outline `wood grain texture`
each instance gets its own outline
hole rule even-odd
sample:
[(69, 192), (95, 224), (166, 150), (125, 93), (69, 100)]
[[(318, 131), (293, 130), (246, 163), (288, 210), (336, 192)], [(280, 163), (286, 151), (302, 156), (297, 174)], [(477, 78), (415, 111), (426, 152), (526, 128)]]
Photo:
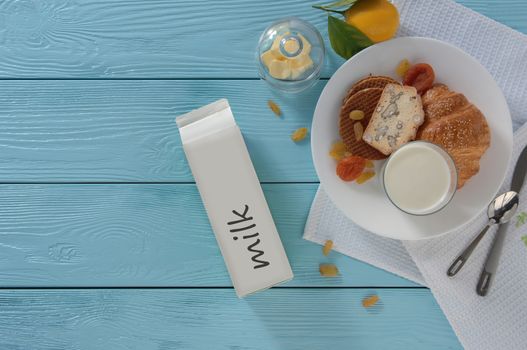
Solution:
[[(416, 349), (457, 349), (462, 348), (428, 289), (276, 288), (241, 301), (228, 289), (156, 289), (0, 290), (0, 349), (210, 349), (212, 344), (219, 349)], [(324, 81), (304, 98), (275, 96), (259, 81), (12, 81), (0, 81), (0, 182), (54, 182), (117, 181), (168, 182), (191, 181), (173, 121), (174, 116), (221, 97), (229, 97), (261, 179), (267, 182), (316, 181), (308, 144), (294, 145), (287, 139), (291, 130), (309, 124), (313, 108)], [(194, 185), (56, 185), (0, 185), (0, 286), (231, 286)], [(257, 78), (253, 53), (259, 35), (267, 24), (290, 13), (314, 23), (326, 37), (326, 17), (303, 0), (265, 2), (233, 0), (214, 2), (151, 0), (4, 0), (0, 2), (0, 78), (81, 78), (92, 79), (133, 78), (174, 79), (213, 78)], [(286, 286), (412, 286), (411, 282), (335, 253), (324, 259), (318, 246), (299, 239), (316, 184), (274, 184), (263, 186), (297, 278)], [(490, 1), (462, 0), (463, 4), (523, 32), (527, 32), (527, 7), (523, 0)], [(333, 280), (318, 277), (317, 264), (328, 261), (337, 263), (343, 276)], [(264, 105), (267, 98), (274, 98), (286, 112), (284, 120), (276, 120)], [(372, 293), (378, 293), (382, 301), (378, 308), (364, 311), (359, 300)], [(329, 50), (323, 76), (328, 78), (343, 61)]]
[[(0, 185), (0, 287), (39, 286), (232, 286), (195, 185), (137, 185)], [(311, 202), (317, 188), (317, 184), (264, 184), (265, 193), (296, 277), (288, 286), (415, 286), (404, 279), (334, 252), (328, 257), (323, 256), (320, 246), (303, 240), (301, 236)], [(317, 267), (322, 262), (335, 262), (341, 271), (341, 278), (321, 278)]]
[[(153, 0), (91, 0), (87, 1), (59, 0), (36, 1), (26, 0), (3, 0), (0, 10), (4, 20), (0, 22), (3, 44), (0, 48), (0, 77), (138, 77), (174, 78), (189, 77), (257, 77), (255, 51), (261, 32), (271, 23), (278, 19), (294, 14), (311, 22), (326, 34), (326, 14), (311, 8), (311, 4), (301, 0), (286, 1), (273, 0), (264, 2), (233, 0), (208, 3), (187, 0), (175, 1)], [(330, 52), (325, 75), (335, 70), (342, 61)]]
[[(174, 78), (217, 77), (257, 77), (254, 55), (259, 36), (266, 26), (277, 19), (292, 15), (300, 17), (312, 23), (320, 30), (328, 48), (327, 60), (323, 76), (328, 77), (344, 61), (333, 53), (327, 39), (327, 16), (321, 11), (310, 8), (313, 3), (300, 0), (282, 1), (278, 0), (260, 1), (231, 0), (210, 2), (150, 0), (41, 0), (3, 0), (0, 5), (0, 77), (42, 78), (47, 77), (97, 77), (101, 78), (124, 77)], [(483, 0), (464, 0), (460, 2), (496, 20), (523, 32), (527, 32), (527, 8), (522, 0), (487, 1)]]
[[(0, 291), (0, 308), (7, 317), (0, 317), (0, 348), (5, 350), (22, 349), (42, 350), (51, 349), (85, 350), (90, 349), (132, 349), (143, 350), (166, 349), (234, 349), (257, 350), (282, 349), (292, 350), (321, 349), (462, 349), (460, 345), (429, 291), (425, 289), (407, 290), (282, 289), (273, 289), (239, 301), (231, 289), (169, 290), (64, 290)], [(362, 298), (376, 292), (381, 300), (378, 306), (365, 310), (361, 305)]]
[[(228, 98), (237, 121), (243, 133), (260, 180), (265, 182), (316, 181), (308, 139), (295, 145), (289, 135), (297, 128), (311, 125), (312, 114), (319, 94), (325, 83), (321, 82), (308, 92), (293, 96), (275, 94), (261, 81), (203, 80), (163, 81), (157, 80), (131, 81), (79, 80), (57, 81), (40, 80), (22, 81), (0, 81), (0, 182), (63, 182), (124, 181), (165, 182), (193, 181), (182, 148), (175, 120), (176, 116), (223, 97)], [(277, 118), (267, 106), (267, 99), (273, 99), (281, 108), (284, 116)]]

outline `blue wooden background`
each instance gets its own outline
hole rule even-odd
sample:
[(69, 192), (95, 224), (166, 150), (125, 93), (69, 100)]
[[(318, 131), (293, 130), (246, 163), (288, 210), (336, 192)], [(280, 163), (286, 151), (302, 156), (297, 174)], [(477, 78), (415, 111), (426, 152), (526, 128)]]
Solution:
[[(318, 94), (342, 60), (330, 52), (321, 82), (301, 96), (283, 96), (272, 91), (257, 78), (253, 54), (260, 32), (271, 22), (292, 13), (314, 23), (327, 39), (325, 14), (310, 8), (311, 3), (301, 0), (242, 1), (94, 0), (0, 0), (0, 349), (322, 349), (455, 349), (462, 348), (428, 289), (358, 261), (333, 253), (325, 259), (319, 247), (301, 239), (304, 222), (318, 182), (311, 160), (309, 143), (293, 144), (288, 137), (298, 127), (309, 126)], [(245, 138), (296, 276), (287, 284), (239, 301), (235, 296), (181, 148), (173, 117), (221, 97), (228, 98)], [(463, 0), (462, 4), (527, 34), (527, 3), (522, 0)], [(323, 279), (318, 274), (319, 262), (334, 261), (342, 272), (341, 278)], [(361, 298), (374, 292), (382, 298), (379, 306), (369, 311), (361, 306)], [(271, 98), (283, 108), (283, 119), (276, 119), (265, 103)]]

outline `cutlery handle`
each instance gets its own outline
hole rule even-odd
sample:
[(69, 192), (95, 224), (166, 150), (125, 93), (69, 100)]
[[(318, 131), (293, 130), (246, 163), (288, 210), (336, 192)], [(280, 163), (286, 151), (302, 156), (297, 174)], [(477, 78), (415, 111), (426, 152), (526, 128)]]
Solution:
[(476, 291), (478, 295), (483, 296), (487, 295), (494, 277), (496, 273), (504, 242), (508, 225), (506, 222), (497, 232), (486, 260), (484, 266), (477, 284)]
[(447, 275), (450, 277), (454, 277), (461, 269), (469, 258), (472, 253), (481, 240), (493, 223), (489, 222), (485, 227), (471, 242), (460, 255), (456, 258), (447, 271)]

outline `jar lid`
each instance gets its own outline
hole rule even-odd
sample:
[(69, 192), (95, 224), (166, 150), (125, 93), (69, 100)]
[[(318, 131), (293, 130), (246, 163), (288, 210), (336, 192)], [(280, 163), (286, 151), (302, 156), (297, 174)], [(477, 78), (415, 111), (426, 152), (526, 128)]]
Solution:
[(283, 91), (294, 92), (301, 91), (313, 85), (320, 75), (324, 60), (325, 52), (323, 40), (317, 29), (312, 24), (295, 17), (288, 17), (275, 22), (265, 29), (260, 38), (257, 49), (257, 60), (260, 76), (273, 86)]

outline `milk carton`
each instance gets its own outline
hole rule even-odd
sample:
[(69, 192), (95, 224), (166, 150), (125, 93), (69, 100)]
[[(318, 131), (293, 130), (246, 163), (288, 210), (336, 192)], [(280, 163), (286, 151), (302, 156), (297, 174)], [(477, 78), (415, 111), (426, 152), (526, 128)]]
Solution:
[(237, 295), (241, 297), (291, 279), (293, 274), (242, 136), (234, 118), (227, 100), (223, 99), (176, 118), (184, 150), (225, 262)]

